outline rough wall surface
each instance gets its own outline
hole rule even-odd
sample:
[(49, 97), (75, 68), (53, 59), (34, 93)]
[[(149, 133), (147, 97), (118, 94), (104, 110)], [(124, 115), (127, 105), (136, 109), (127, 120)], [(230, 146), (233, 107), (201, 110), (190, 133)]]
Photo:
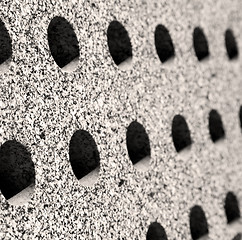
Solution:
[[(190, 209), (196, 205), (202, 206), (207, 218), (210, 239), (233, 239), (238, 232), (234, 225), (227, 224), (224, 208), (225, 195), (231, 191), (236, 194), (238, 201), (242, 203), (241, 152), (242, 140), (239, 115), (239, 111), (242, 100), (241, 90), (242, 81), (241, 77), (242, 67), (240, 58), (230, 61), (227, 55), (224, 40), (225, 29), (232, 29), (238, 44), (238, 49), (242, 51), (242, 38), (241, 33), (242, 21), (240, 12), (242, 1), (186, 0), (157, 1), (153, 0), (81, 1), (57, 1), (17, 0), (0, 2), (0, 17), (7, 29), (12, 40), (12, 57), (7, 70), (0, 74), (0, 144), (13, 139), (17, 140), (27, 147), (31, 154), (35, 169), (35, 185), (34, 192), (27, 204), (20, 206), (12, 206), (0, 193), (0, 239), (145, 239), (150, 223), (157, 221), (164, 227), (168, 239), (192, 239), (190, 231), (189, 218)], [(69, 143), (73, 133), (80, 129), (88, 131), (94, 137), (100, 156), (100, 168), (98, 181), (91, 187), (82, 186), (73, 173), (69, 159)], [(47, 31), (49, 23), (56, 16), (62, 16), (72, 25), (79, 43), (80, 55), (77, 69), (72, 72), (64, 72), (55, 62), (48, 47)], [(136, 170), (129, 158), (126, 145), (126, 129), (134, 119), (143, 125), (149, 137), (151, 153), (150, 168), (142, 172)], [(122, 23), (129, 35), (132, 45), (132, 67), (127, 70), (119, 69), (110, 55), (107, 40), (107, 30), (109, 23), (115, 19)], [(176, 152), (171, 135), (172, 118), (178, 114), (184, 116), (191, 132), (192, 145), (186, 154)], [(157, 55), (154, 40), (154, 32), (158, 24), (162, 24), (169, 30), (175, 49), (175, 56), (170, 62), (162, 63)], [(198, 26), (202, 28), (208, 40), (210, 55), (206, 61), (198, 61), (193, 48), (193, 29)], [(209, 136), (208, 120), (209, 112), (215, 108), (221, 115), (226, 137), (216, 145)]]

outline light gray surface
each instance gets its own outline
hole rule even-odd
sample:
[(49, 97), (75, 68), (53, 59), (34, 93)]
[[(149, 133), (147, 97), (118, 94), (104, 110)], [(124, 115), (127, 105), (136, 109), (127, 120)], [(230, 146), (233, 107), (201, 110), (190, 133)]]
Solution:
[[(196, 204), (202, 206), (208, 219), (210, 235), (210, 239), (231, 239), (237, 234), (237, 230), (227, 226), (223, 205), (227, 191), (233, 191), (242, 203), (241, 156), (242, 139), (238, 115), (241, 99), (241, 60), (228, 61), (224, 43), (224, 33), (227, 28), (231, 28), (236, 36), (239, 48), (242, 52), (241, 32), (242, 20), (240, 15), (241, 1), (188, 0), (150, 1), (77, 1), (73, 3), (66, 1), (52, 1), (23, 0), (0, 2), (0, 16), (8, 30), (13, 42), (13, 55), (9, 70), (0, 75), (0, 104), (1, 108), (0, 123), (0, 144), (14, 138), (27, 146), (31, 152), (36, 172), (35, 192), (27, 205), (21, 206), (10, 206), (0, 194), (0, 239), (144, 239), (150, 222), (159, 221), (166, 230), (169, 239), (191, 239), (189, 225), (189, 209)], [(93, 136), (98, 146), (101, 162), (99, 181), (92, 187), (83, 187), (75, 177), (68, 159), (68, 145), (72, 135), (77, 129), (85, 129)], [(78, 68), (75, 72), (63, 72), (55, 63), (50, 53), (47, 38), (47, 30), (50, 20), (55, 16), (63, 16), (72, 24), (78, 39), (80, 48), (80, 58)], [(150, 138), (151, 150), (151, 169), (144, 173), (136, 171), (129, 158), (126, 147), (126, 128), (135, 119), (143, 124)], [(106, 32), (109, 23), (115, 18), (123, 24), (129, 33), (133, 48), (132, 69), (122, 71), (114, 63), (108, 51)], [(185, 117), (190, 129), (193, 143), (190, 153), (185, 158), (176, 153), (171, 136), (171, 121), (176, 114), (181, 114)], [(169, 64), (161, 64), (155, 50), (154, 39), (154, 31), (157, 24), (164, 24), (169, 30), (175, 46), (176, 56)], [(196, 60), (191, 37), (195, 26), (202, 26), (208, 40), (211, 55), (209, 60), (201, 63)], [(226, 133), (226, 139), (217, 146), (211, 142), (208, 130), (208, 114), (213, 107), (221, 114)], [(47, 138), (43, 141), (39, 136), (43, 130)], [(125, 183), (118, 188), (119, 179), (124, 179)]]

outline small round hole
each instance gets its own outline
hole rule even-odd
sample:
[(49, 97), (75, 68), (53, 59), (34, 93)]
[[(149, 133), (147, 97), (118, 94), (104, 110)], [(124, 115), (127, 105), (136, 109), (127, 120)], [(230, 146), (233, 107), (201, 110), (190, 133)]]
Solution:
[(1, 72), (5, 72), (8, 68), (10, 63), (10, 59), (12, 55), (12, 41), (9, 35), (8, 31), (5, 26), (4, 22), (0, 20), (0, 70)]
[(225, 33), (225, 44), (227, 52), (228, 58), (231, 60), (237, 58), (239, 53), (238, 54), (238, 49), (237, 45), (236, 40), (233, 33), (231, 29), (227, 29)]
[[(127, 129), (126, 136), (126, 142), (129, 156), (133, 164), (137, 164), (140, 162), (145, 161), (145, 163), (149, 162), (149, 161), (151, 154), (150, 143), (148, 135), (146, 132), (144, 127), (139, 123), (137, 121), (133, 121), (128, 127)], [(147, 168), (147, 164), (143, 164), (146, 166)]]
[(118, 65), (122, 70), (126, 70), (130, 68), (131, 67), (132, 57), (132, 47), (130, 39), (127, 31), (121, 23), (117, 21), (112, 21), (109, 25), (107, 32), (108, 45), (110, 53), (116, 65)]
[(156, 28), (155, 33), (155, 44), (157, 53), (161, 62), (163, 63), (170, 59), (170, 58), (174, 57), (175, 53), (175, 52), (173, 44), (171, 37), (167, 28), (162, 25), (158, 25)]
[(66, 19), (62, 17), (56, 16), (51, 21), (48, 27), (48, 41), (51, 53), (55, 61), (60, 68), (64, 71), (69, 72), (73, 71), (77, 68), (79, 60), (79, 54), (80, 56), (78, 41), (76, 35), (72, 26)]
[(205, 35), (203, 31), (200, 27), (196, 27), (194, 30), (193, 35), (193, 42), (195, 53), (199, 61), (201, 61), (209, 56), (209, 49), (207, 40)]
[(146, 237), (146, 240), (167, 240), (167, 236), (165, 230), (158, 222), (153, 222), (155, 223), (151, 223), (148, 230)]
[(180, 115), (176, 115), (173, 119), (172, 124), (172, 136), (174, 145), (177, 152), (179, 152), (190, 146), (191, 146), (192, 142), (189, 129), (185, 119), (184, 117)]
[(240, 213), (239, 204), (237, 199), (234, 193), (232, 192), (228, 192), (226, 196), (225, 203), (224, 207), (227, 219), (227, 223), (229, 224), (239, 219), (240, 217)]
[(99, 150), (98, 152), (97, 146), (93, 138), (87, 131), (83, 130), (77, 130), (73, 135), (70, 141), (69, 148), (69, 157), (72, 168), (75, 175), (82, 185), (88, 186), (92, 186), (97, 180), (99, 171), (100, 161)]
[(215, 110), (211, 110), (209, 114), (209, 130), (211, 138), (214, 143), (224, 138), (225, 137), (225, 133), (221, 117), (219, 113)]
[(201, 207), (196, 205), (196, 206), (193, 207), (190, 212), (190, 229), (192, 237), (193, 240), (196, 240), (207, 235), (208, 235), (209, 231), (208, 230), (208, 225), (206, 217), (204, 212), (202, 208)]
[(32, 162), (31, 155), (27, 148), (20, 143), (15, 140), (9, 140), (4, 143), (0, 148), (0, 188), (2, 193), (9, 203), (13, 205), (22, 205), (27, 203), (34, 191), (35, 179), (35, 172), (34, 163)]

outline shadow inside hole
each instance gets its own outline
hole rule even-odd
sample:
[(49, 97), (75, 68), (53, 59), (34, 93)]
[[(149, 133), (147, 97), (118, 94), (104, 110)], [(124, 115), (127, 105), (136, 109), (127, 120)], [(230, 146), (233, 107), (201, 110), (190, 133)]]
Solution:
[(100, 161), (99, 150), (98, 152), (97, 146), (93, 138), (87, 131), (83, 130), (77, 130), (73, 135), (70, 141), (69, 148), (69, 157), (72, 168), (75, 175), (78, 180), (80, 180), (80, 183), (85, 186), (92, 186), (97, 180), (99, 175)]
[(225, 135), (225, 133), (221, 117), (219, 113), (215, 110), (211, 110), (209, 114), (209, 130), (211, 138), (214, 143), (220, 140), (224, 139)]
[(225, 44), (227, 52), (228, 58), (231, 60), (237, 58), (239, 53), (238, 50), (238, 49), (237, 45), (236, 40), (233, 33), (231, 29), (227, 29), (225, 33)]
[(190, 130), (189, 130), (188, 126), (184, 117), (180, 115), (176, 115), (173, 119), (172, 124), (172, 136), (174, 145), (177, 152), (179, 152), (183, 151), (184, 153), (184, 155), (186, 155), (191, 146), (192, 142), (190, 134)]
[(109, 25), (108, 27), (107, 34), (108, 45), (110, 53), (116, 65), (118, 65), (120, 69), (125, 70), (130, 69), (132, 65), (132, 47), (130, 39), (127, 31), (122, 24), (117, 21), (112, 21)]
[(205, 214), (202, 208), (201, 207), (196, 205), (196, 206), (193, 207), (190, 212), (190, 229), (192, 237), (193, 240), (202, 239), (208, 239), (208, 233), (209, 233), (208, 229), (208, 225)]
[(11, 60), (10, 61), (12, 54), (12, 41), (3, 21), (0, 20), (0, 71), (3, 72), (7, 70), (8, 70)]
[(152, 222), (154, 223), (151, 223), (147, 232), (146, 239), (147, 240), (167, 240), (167, 236), (164, 228), (157, 222)]
[(195, 52), (196, 55), (198, 60), (201, 61), (208, 57), (209, 55), (209, 49), (207, 40), (205, 35), (203, 31), (200, 27), (196, 27), (194, 30), (193, 35), (193, 44)]
[(230, 224), (239, 219), (240, 219), (240, 213), (239, 204), (237, 198), (233, 192), (228, 192), (226, 196), (224, 207), (227, 219), (227, 223)]
[(35, 174), (34, 163), (32, 162), (31, 155), (27, 148), (20, 143), (15, 140), (9, 140), (2, 145), (0, 149), (0, 188), (4, 196), (10, 204), (17, 205), (21, 205), (27, 203), (34, 191), (35, 179)]
[(54, 59), (57, 64), (63, 71), (67, 71), (68, 72), (73, 71), (77, 68), (79, 60), (80, 53), (79, 52), (79, 46), (78, 41), (76, 35), (72, 26), (66, 19), (62, 17), (56, 16), (51, 21), (48, 27), (48, 41), (51, 53)]
[(175, 52), (173, 44), (171, 37), (167, 28), (162, 25), (158, 25), (156, 28), (155, 33), (155, 45), (157, 53), (161, 62), (163, 63), (167, 61), (175, 56)]
[(146, 171), (149, 167), (149, 166), (151, 155), (150, 143), (148, 135), (145, 130), (145, 129), (141, 124), (136, 121), (134, 121), (128, 126), (126, 134), (126, 141), (128, 153), (131, 160), (137, 170)]

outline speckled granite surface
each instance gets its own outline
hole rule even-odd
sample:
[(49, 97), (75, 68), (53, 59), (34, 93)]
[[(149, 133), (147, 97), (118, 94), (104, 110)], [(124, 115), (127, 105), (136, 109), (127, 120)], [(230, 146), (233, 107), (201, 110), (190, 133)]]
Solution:
[[(232, 28), (238, 44), (238, 50), (242, 49), (241, 31), (242, 21), (240, 11), (242, 5), (241, 1), (188, 0), (134, 1), (121, 0), (113, 1), (52, 1), (23, 0), (19, 1), (0, 1), (0, 17), (7, 29), (12, 40), (12, 58), (6, 71), (0, 74), (0, 144), (12, 139), (16, 139), (27, 147), (31, 154), (35, 169), (35, 186), (34, 193), (28, 203), (22, 206), (12, 206), (0, 194), (0, 239), (146, 239), (146, 233), (151, 222), (157, 221), (164, 227), (168, 239), (192, 239), (189, 224), (190, 209), (195, 205), (202, 206), (208, 221), (210, 239), (232, 239), (239, 231), (227, 223), (224, 208), (224, 202), (227, 192), (231, 191), (235, 193), (239, 201), (242, 202), (241, 154), (242, 138), (239, 117), (239, 110), (242, 103), (241, 57), (231, 61), (227, 57), (224, 39), (225, 29)], [(94, 137), (100, 156), (100, 165), (99, 178), (93, 187), (83, 187), (73, 173), (69, 159), (69, 143), (72, 136), (79, 128), (87, 131)], [(48, 45), (47, 31), (50, 20), (56, 16), (62, 16), (72, 25), (79, 43), (80, 55), (77, 69), (73, 72), (65, 72), (55, 64)], [(126, 146), (126, 129), (134, 119), (143, 125), (149, 137), (151, 150), (150, 169), (145, 172), (136, 171), (129, 158)], [(116, 66), (110, 55), (107, 42), (107, 30), (109, 23), (114, 20), (120, 21), (129, 33), (132, 46), (132, 68), (123, 70)], [(191, 132), (192, 145), (188, 153), (184, 155), (176, 152), (171, 135), (172, 118), (178, 114), (184, 116)], [(162, 64), (156, 52), (154, 41), (154, 32), (158, 24), (163, 24), (169, 30), (175, 49), (175, 57), (169, 62)], [(209, 135), (208, 116), (211, 109), (216, 109), (221, 115), (226, 135), (224, 140), (217, 144), (213, 143)], [(208, 40), (210, 55), (206, 61), (198, 62), (193, 47), (193, 29), (198, 26), (202, 28)]]

